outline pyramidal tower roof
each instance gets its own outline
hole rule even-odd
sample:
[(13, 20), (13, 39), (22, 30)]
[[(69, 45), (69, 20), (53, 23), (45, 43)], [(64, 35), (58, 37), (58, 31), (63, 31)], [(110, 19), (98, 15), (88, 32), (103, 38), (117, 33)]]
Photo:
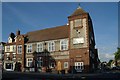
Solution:
[(83, 10), (80, 6), (80, 4), (76, 10), (75, 10), (71, 16), (74, 16), (79, 15), (84, 13), (88, 13), (87, 12)]

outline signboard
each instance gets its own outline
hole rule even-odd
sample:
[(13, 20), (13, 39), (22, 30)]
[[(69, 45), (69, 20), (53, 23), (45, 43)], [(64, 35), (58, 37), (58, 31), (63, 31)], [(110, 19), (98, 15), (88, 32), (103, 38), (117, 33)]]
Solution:
[(73, 38), (73, 44), (77, 44), (84, 43), (84, 38), (82, 37), (78, 38)]

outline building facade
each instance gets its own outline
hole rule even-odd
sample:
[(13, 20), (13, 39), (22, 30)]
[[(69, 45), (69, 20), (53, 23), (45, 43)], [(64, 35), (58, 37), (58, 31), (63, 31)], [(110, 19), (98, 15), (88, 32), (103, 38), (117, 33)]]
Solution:
[(0, 68), (2, 68), (2, 64), (3, 62), (2, 61), (4, 57), (4, 47), (5, 43), (4, 42), (0, 42)]
[(16, 65), (17, 63), (21, 64), (19, 66), (22, 71), (47, 71), (51, 70), (52, 72), (54, 71), (58, 71), (65, 70), (66, 74), (68, 72), (76, 71), (74, 72), (90, 72), (95, 70), (98, 66), (98, 60), (99, 62), (97, 50), (95, 47), (95, 41), (93, 28), (92, 21), (90, 17), (89, 13), (85, 12), (81, 7), (78, 7), (73, 13), (73, 14), (68, 17), (68, 23), (67, 25), (59, 26), (51, 28), (40, 30), (29, 32), (28, 32), (25, 34), (20, 34), (20, 33), (19, 29), (16, 33), (17, 34), (11, 33), (5, 46), (4, 66), (4, 70), (12, 70), (12, 71), (16, 70)]

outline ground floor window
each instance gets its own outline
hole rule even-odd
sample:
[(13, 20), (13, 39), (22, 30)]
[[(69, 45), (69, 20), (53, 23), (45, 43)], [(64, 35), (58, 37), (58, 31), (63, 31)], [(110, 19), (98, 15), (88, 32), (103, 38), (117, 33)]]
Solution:
[(82, 62), (75, 62), (75, 69), (78, 70), (83, 70), (84, 68), (84, 63)]
[(64, 68), (68, 68), (68, 62), (64, 62)]
[(27, 58), (27, 67), (32, 67), (33, 63), (33, 58)]
[(13, 63), (7, 63), (5, 64), (6, 68), (7, 69), (11, 69), (12, 71), (13, 67)]
[(43, 58), (42, 57), (38, 57), (37, 60), (38, 64), (37, 62), (37, 67), (42, 67), (43, 65)]
[(51, 62), (49, 66), (50, 68), (54, 68), (55, 67), (55, 63), (53, 62)]

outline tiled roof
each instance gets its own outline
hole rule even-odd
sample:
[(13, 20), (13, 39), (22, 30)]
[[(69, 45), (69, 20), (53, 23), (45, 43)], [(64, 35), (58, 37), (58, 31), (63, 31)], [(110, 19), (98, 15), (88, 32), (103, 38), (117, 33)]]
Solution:
[(71, 16), (74, 16), (79, 15), (84, 13), (88, 13), (86, 12), (80, 7), (78, 7), (73, 13)]
[(59, 39), (68, 38), (69, 36), (68, 30), (68, 26), (66, 25), (62, 26), (61, 26), (50, 28), (45, 29), (36, 31), (29, 32), (26, 34), (28, 39), (27, 43), (28, 41), (28, 43), (31, 42), (45, 41)]

